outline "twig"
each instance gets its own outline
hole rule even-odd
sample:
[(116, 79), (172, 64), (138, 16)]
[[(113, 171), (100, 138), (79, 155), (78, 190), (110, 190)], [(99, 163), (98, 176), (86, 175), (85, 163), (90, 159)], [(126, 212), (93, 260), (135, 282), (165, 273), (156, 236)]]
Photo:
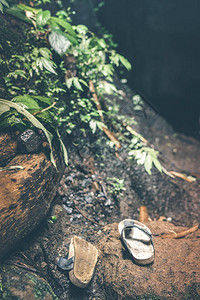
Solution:
[(170, 174), (180, 178), (186, 181), (191, 183), (192, 182), (196, 180), (194, 179), (188, 178), (187, 176), (181, 173), (173, 171), (169, 171), (168, 173), (170, 173)]
[(11, 264), (20, 268), (22, 268), (28, 271), (34, 272), (38, 272), (37, 271), (36, 269), (29, 266), (23, 263), (19, 262), (14, 262)]
[(160, 237), (163, 238), (174, 238), (176, 239), (184, 237), (189, 234), (195, 232), (197, 229), (198, 231), (199, 224), (198, 224), (194, 225), (194, 226), (190, 228), (177, 233), (177, 232), (172, 231), (168, 233), (161, 234)]
[(151, 219), (148, 214), (148, 211), (146, 206), (140, 206), (139, 216), (139, 220), (141, 223), (145, 223), (146, 222), (151, 221)]
[(52, 105), (45, 108), (38, 112), (33, 113), (34, 116), (44, 112), (45, 111), (49, 110), (50, 109), (56, 105), (56, 101), (55, 103), (54, 101)]
[(101, 121), (103, 124), (102, 129), (104, 132), (108, 137), (115, 145), (117, 148), (121, 148), (121, 145), (119, 141), (109, 129), (105, 127), (104, 120), (102, 112), (101, 105), (98, 98), (95, 90), (94, 85), (92, 80), (90, 80), (89, 83), (89, 89), (92, 94), (93, 98), (94, 98), (97, 109), (100, 115)]
[(89, 83), (89, 88), (90, 92), (91, 92), (96, 104), (97, 109), (99, 112), (102, 124), (103, 122), (104, 124), (104, 120), (102, 112), (101, 105), (98, 98), (95, 90), (94, 85), (92, 80), (90, 80)]
[(146, 144), (150, 144), (147, 140), (138, 133), (130, 126), (125, 123), (123, 124), (130, 133), (138, 137), (142, 142)]
[[(50, 109), (56, 105), (56, 101), (55, 103), (54, 101), (52, 105), (45, 108), (40, 111), (33, 113), (31, 114), (35, 116), (44, 112), (45, 111), (49, 110)], [(27, 120), (27, 118), (23, 118), (23, 120)]]
[(108, 199), (108, 198), (106, 190), (105, 185), (103, 181), (101, 181), (99, 182), (102, 188), (102, 190), (106, 199)]
[(119, 141), (109, 129), (103, 126), (102, 127), (102, 128), (104, 132), (108, 137), (115, 145), (117, 148), (121, 148), (121, 145)]
[(76, 209), (84, 218), (93, 223), (99, 226), (104, 227), (104, 225), (100, 224), (97, 222), (93, 220), (88, 217), (77, 207), (77, 204), (74, 199), (74, 205)]

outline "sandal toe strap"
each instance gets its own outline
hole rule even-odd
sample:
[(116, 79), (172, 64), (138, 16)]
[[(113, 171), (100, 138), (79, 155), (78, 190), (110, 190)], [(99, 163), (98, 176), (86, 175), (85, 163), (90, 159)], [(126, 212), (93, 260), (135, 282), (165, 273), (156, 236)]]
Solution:
[(128, 229), (136, 228), (144, 232), (150, 239), (150, 241), (153, 247), (154, 253), (155, 251), (154, 245), (153, 241), (152, 234), (149, 232), (144, 228), (143, 228), (140, 226), (134, 223), (136, 222), (132, 221), (125, 221), (124, 223), (124, 227), (121, 232), (121, 237), (125, 244), (127, 245), (126, 240), (124, 237), (125, 230)]
[(69, 259), (68, 260), (68, 255), (65, 257), (59, 257), (57, 264), (59, 268), (61, 268), (63, 270), (69, 271), (73, 269), (74, 265), (74, 257), (72, 257)]

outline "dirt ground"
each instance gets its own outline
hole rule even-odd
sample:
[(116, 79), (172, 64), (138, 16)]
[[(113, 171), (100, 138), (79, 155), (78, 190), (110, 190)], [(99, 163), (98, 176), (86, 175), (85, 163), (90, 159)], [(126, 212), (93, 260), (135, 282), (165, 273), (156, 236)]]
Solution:
[[(59, 256), (67, 255), (70, 240), (73, 235), (78, 235), (97, 245), (104, 235), (104, 226), (108, 224), (117, 223), (125, 218), (139, 219), (139, 207), (143, 205), (147, 206), (150, 218), (156, 221), (160, 216), (164, 216), (166, 221), (180, 226), (191, 226), (198, 221), (199, 213), (199, 181), (200, 167), (198, 163), (200, 159), (200, 143), (192, 138), (174, 133), (171, 127), (144, 103), (145, 115), (142, 111), (135, 113), (131, 104), (132, 93), (127, 87), (122, 86), (124, 95), (120, 113), (124, 115), (132, 115), (137, 121), (135, 129), (141, 133), (161, 153), (160, 157), (163, 164), (167, 170), (171, 170), (194, 176), (196, 181), (190, 183), (178, 177), (172, 178), (155, 170), (150, 177), (143, 168), (127, 158), (126, 144), (118, 151), (105, 145), (107, 138), (101, 133), (96, 140), (92, 140), (89, 135), (86, 139), (75, 140), (68, 148), (69, 154), (69, 164), (66, 168), (55, 199), (47, 218), (34, 231), (28, 238), (24, 240), (4, 262), (8, 266), (14, 265), (20, 267), (25, 264), (29, 270), (34, 269), (36, 274), (47, 280), (58, 299), (111, 299), (114, 295), (107, 295), (104, 285), (100, 282), (103, 278), (101, 262), (98, 262), (97, 269), (98, 274), (88, 288), (83, 290), (74, 287), (69, 281), (68, 275), (57, 267), (55, 260)], [(123, 181), (124, 189), (118, 190), (113, 184), (116, 178)]]

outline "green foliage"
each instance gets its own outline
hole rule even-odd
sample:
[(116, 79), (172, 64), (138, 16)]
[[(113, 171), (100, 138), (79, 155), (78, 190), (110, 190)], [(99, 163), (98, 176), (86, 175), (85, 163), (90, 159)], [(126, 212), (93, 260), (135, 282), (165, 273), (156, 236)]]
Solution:
[(140, 138), (136, 136), (134, 137), (133, 137), (131, 141), (130, 148), (134, 148), (130, 151), (129, 152), (129, 156), (130, 158), (134, 158), (137, 162), (138, 165), (143, 165), (148, 174), (151, 175), (151, 170), (153, 166), (154, 165), (162, 174), (163, 168), (158, 159), (159, 152), (155, 150), (154, 149), (143, 145), (139, 139)]
[(0, 12), (3, 13), (3, 6), (9, 7), (9, 5), (6, 0), (0, 0)]
[(104, 6), (105, 2), (104, 1), (100, 1), (97, 5), (96, 9), (95, 7), (94, 10), (96, 12), (98, 12), (100, 8)]
[(106, 94), (111, 94), (116, 92), (116, 88), (113, 83), (114, 66), (119, 66), (120, 63), (129, 70), (131, 68), (130, 64), (124, 57), (123, 60), (121, 55), (117, 54), (115, 50), (111, 49), (107, 41), (103, 38), (99, 38), (89, 31), (87, 27), (83, 25), (78, 25), (74, 26), (77, 36), (78, 44), (74, 45), (69, 49), (69, 53), (74, 56), (77, 60), (77, 68), (79, 72), (79, 78), (87, 82), (91, 79), (95, 83), (98, 95), (103, 97)]
[(115, 196), (123, 196), (122, 191), (125, 191), (126, 189), (124, 185), (124, 181), (123, 179), (119, 179), (115, 177), (113, 178), (108, 177), (107, 179), (110, 186), (109, 191), (111, 193)]
[[(107, 127), (103, 120), (104, 117), (121, 132), (122, 130), (116, 117), (119, 109), (119, 105), (108, 99), (107, 95), (120, 95), (114, 83), (113, 76), (116, 68), (124, 67), (130, 71), (131, 66), (127, 59), (117, 53), (110, 34), (103, 32), (100, 38), (93, 33), (84, 25), (71, 26), (70, 11), (58, 11), (54, 17), (49, 10), (38, 8), (41, 4), (44, 4), (50, 0), (40, 0), (35, 7), (30, 7), (23, 4), (16, 5), (8, 9), (7, 12), (33, 26), (28, 33), (28, 41), (23, 49), (24, 53), (16, 53), (7, 58), (0, 55), (0, 61), (2, 65), (3, 73), (2, 77), (4, 98), (12, 99), (10, 107), (6, 101), (6, 107), (1, 115), (0, 127), (15, 126), (22, 130), (33, 125), (44, 130), (51, 148), (51, 142), (54, 135), (60, 141), (60, 145), (67, 163), (67, 153), (58, 131), (59, 125), (68, 134), (72, 134), (78, 131), (85, 136), (88, 130), (94, 135), (96, 131)], [(145, 167), (146, 171), (150, 174), (153, 164), (160, 172), (162, 167), (158, 160), (158, 152), (142, 143), (138, 136), (133, 136), (131, 143), (127, 140), (129, 144), (129, 156)], [(107, 110), (97, 109), (95, 100), (89, 87), (90, 80), (94, 84), (96, 95), (101, 102), (106, 99)], [(123, 188), (123, 182), (117, 179), (112, 181), (113, 193), (119, 193)], [(138, 110), (142, 109), (142, 102), (139, 96), (135, 95), (133, 99), (134, 109)], [(66, 70), (68, 58), (73, 58), (72, 69)], [(52, 98), (56, 103), (56, 109), (50, 110), (45, 108), (52, 105)], [(3, 2), (5, 6), (6, 0), (0, 0), (0, 11)], [(114, 146), (113, 141), (108, 141), (109, 145)], [(103, 0), (98, 6), (103, 6)], [(52, 152), (51, 150), (51, 158), (53, 162)]]
[[(53, 120), (53, 117), (49, 111), (41, 111), (41, 108), (36, 100), (30, 96), (26, 95), (27, 96), (19, 96), (14, 98), (10, 101), (4, 99), (0, 99), (1, 108), (0, 109), (0, 127), (5, 128), (11, 126), (17, 126), (20, 130), (22, 125), (25, 128), (30, 125), (26, 123), (32, 123), (30, 124), (37, 128), (42, 130), (46, 137), (49, 144), (50, 150), (50, 158), (52, 163), (56, 168), (56, 164), (53, 155), (52, 142), (53, 138), (53, 134), (43, 126), (43, 125), (39, 120), (40, 118), (44, 122), (50, 125), (51, 129), (56, 130)], [(59, 136), (61, 143), (61, 148), (63, 151), (66, 164), (67, 162), (66, 150), (62, 141)], [(38, 100), (42, 105), (44, 104), (46, 105), (47, 100), (45, 97), (44, 102), (41, 96)], [(34, 111), (38, 113), (38, 118), (37, 118), (29, 111)], [(57, 133), (58, 135), (58, 130)]]
[(50, 217), (48, 221), (49, 223), (54, 224), (57, 220), (57, 216), (54, 215)]
[[(19, 102), (19, 104), (7, 100), (1, 99), (0, 100), (0, 104), (2, 105), (1, 110), (1, 114), (8, 113), (12, 107), (13, 108), (19, 113), (19, 116), (14, 113), (15, 117), (15, 122), (13, 122), (12, 118), (13, 114), (11, 111), (11, 116), (6, 115), (6, 119), (4, 116), (2, 123), (4, 125), (0, 125), (3, 127), (7, 126), (7, 124), (12, 126), (18, 123), (24, 123), (20, 117), (21, 114), (23, 116), (37, 128), (43, 130), (49, 143), (50, 149), (50, 158), (52, 163), (56, 168), (56, 164), (53, 156), (52, 147), (52, 143), (51, 143), (53, 138), (52, 134), (43, 126), (41, 122), (36, 119), (31, 113), (23, 107), (23, 103)], [(26, 107), (27, 107), (27, 103), (25, 106)]]
[(35, 78), (35, 83), (36, 87), (46, 76), (48, 78), (50, 73), (57, 75), (56, 70), (55, 72), (56, 64), (52, 60), (52, 52), (46, 47), (37, 48), (27, 43), (24, 51), (25, 51), (23, 55), (13, 54), (11, 58), (7, 60), (3, 57), (1, 60), (2, 72), (2, 79), (6, 88), (6, 93), (5, 97), (8, 98), (12, 97), (14, 95), (19, 95), (23, 93), (30, 93), (30, 90), (29, 90), (32, 78)]
[(142, 108), (143, 102), (141, 96), (137, 94), (135, 94), (132, 99), (133, 100), (134, 110), (143, 110), (143, 106)]
[(57, 53), (61, 55), (65, 53), (68, 49), (70, 47), (71, 43), (65, 34), (60, 30), (55, 30), (51, 32), (49, 36), (49, 41), (51, 46)]

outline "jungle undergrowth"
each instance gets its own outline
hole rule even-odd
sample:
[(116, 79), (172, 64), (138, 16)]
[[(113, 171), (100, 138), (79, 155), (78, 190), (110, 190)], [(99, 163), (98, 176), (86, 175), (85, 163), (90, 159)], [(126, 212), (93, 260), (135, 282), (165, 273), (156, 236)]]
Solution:
[[(60, 140), (62, 149), (63, 144), (58, 131), (60, 127), (63, 134), (73, 138), (77, 133), (84, 138), (88, 134), (94, 135), (99, 131), (104, 131), (108, 138), (108, 145), (116, 149), (121, 147), (121, 143), (128, 143), (129, 159), (135, 159), (137, 163), (144, 166), (149, 175), (154, 164), (161, 173), (164, 169), (158, 159), (159, 152), (154, 150), (142, 136), (133, 129), (134, 119), (127, 119), (123, 116), (118, 116), (119, 106), (113, 101), (109, 100), (109, 95), (115, 95), (124, 99), (116, 87), (113, 78), (115, 72), (123, 67), (130, 71), (131, 66), (127, 59), (116, 52), (116, 46), (112, 41), (112, 36), (105, 31), (99, 38), (84, 25), (71, 25), (70, 9), (57, 11), (56, 16), (52, 16), (50, 11), (42, 9), (47, 1), (37, 2), (37, 6), (28, 6), (21, 3), (13, 5), (6, 9), (7, 2), (0, 0), (3, 4), (7, 14), (11, 15), (26, 23), (26, 31), (27, 41), (24, 46), (23, 53), (19, 53), (12, 49), (11, 41), (7, 40), (0, 47), (1, 77), (0, 88), (3, 95), (1, 102), (6, 99), (23, 108), (25, 115), (20, 108), (18, 110), (8, 105), (1, 109), (0, 127), (5, 128), (14, 126), (21, 130), (43, 124), (47, 131), (46, 136), (50, 144), (54, 137)], [(132, 99), (135, 110), (142, 109), (142, 101), (139, 96)], [(33, 124), (26, 115), (32, 114), (37, 121)], [(11, 49), (8, 53), (5, 48)], [(65, 157), (67, 162), (66, 150)]]

